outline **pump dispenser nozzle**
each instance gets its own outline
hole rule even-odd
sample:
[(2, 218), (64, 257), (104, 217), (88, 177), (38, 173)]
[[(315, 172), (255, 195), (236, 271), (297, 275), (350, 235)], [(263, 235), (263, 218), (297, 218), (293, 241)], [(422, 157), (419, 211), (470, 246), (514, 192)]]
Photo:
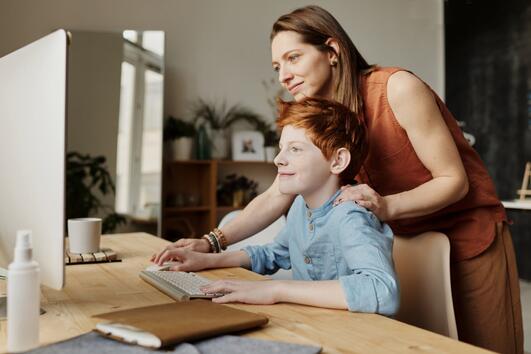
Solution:
[(26, 261), (30, 261), (32, 258), (32, 234), (31, 230), (18, 230), (17, 233), (17, 238), (14, 255), (14, 261), (17, 262), (22, 261), (22, 262)]

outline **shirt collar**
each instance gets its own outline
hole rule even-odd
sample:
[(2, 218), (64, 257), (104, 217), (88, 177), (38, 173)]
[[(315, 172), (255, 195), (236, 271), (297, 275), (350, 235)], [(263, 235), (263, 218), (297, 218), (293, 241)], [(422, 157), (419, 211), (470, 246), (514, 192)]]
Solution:
[(311, 212), (312, 217), (319, 217), (324, 215), (328, 213), (333, 207), (333, 202), (340, 193), (341, 191), (339, 188), (325, 203), (319, 207), (312, 209), (307, 206), (306, 203), (304, 204), (306, 213), (307, 211)]

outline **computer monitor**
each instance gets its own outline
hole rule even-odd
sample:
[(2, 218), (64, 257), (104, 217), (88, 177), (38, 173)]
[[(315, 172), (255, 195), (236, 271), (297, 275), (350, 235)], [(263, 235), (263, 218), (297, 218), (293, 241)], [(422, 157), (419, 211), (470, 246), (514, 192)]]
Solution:
[(33, 251), (34, 259), (39, 263), (41, 275), (41, 284), (58, 290), (64, 286), (64, 228), (65, 206), (65, 157), (66, 135), (66, 97), (68, 38), (66, 30), (58, 30), (26, 46), (0, 58), (0, 266), (5, 268), (12, 260), (17, 230), (24, 229), (32, 230)]

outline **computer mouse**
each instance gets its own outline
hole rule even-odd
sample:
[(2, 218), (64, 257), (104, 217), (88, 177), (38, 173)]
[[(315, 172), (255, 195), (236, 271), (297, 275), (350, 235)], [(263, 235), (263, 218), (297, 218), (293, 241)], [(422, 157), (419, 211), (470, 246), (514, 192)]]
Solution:
[(166, 271), (170, 269), (172, 267), (176, 265), (181, 264), (181, 262), (173, 261), (167, 261), (169, 262), (164, 262), (163, 265), (161, 265), (153, 264), (145, 268), (146, 271)]

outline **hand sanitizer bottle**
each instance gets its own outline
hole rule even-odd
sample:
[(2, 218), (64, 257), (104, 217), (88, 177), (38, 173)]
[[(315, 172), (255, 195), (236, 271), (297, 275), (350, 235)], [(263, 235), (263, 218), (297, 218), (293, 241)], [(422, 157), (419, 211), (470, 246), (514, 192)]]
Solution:
[(17, 238), (13, 261), (8, 267), (7, 290), (7, 351), (15, 353), (29, 350), (39, 346), (40, 291), (39, 268), (37, 262), (32, 259), (31, 231), (22, 230), (17, 232)]

